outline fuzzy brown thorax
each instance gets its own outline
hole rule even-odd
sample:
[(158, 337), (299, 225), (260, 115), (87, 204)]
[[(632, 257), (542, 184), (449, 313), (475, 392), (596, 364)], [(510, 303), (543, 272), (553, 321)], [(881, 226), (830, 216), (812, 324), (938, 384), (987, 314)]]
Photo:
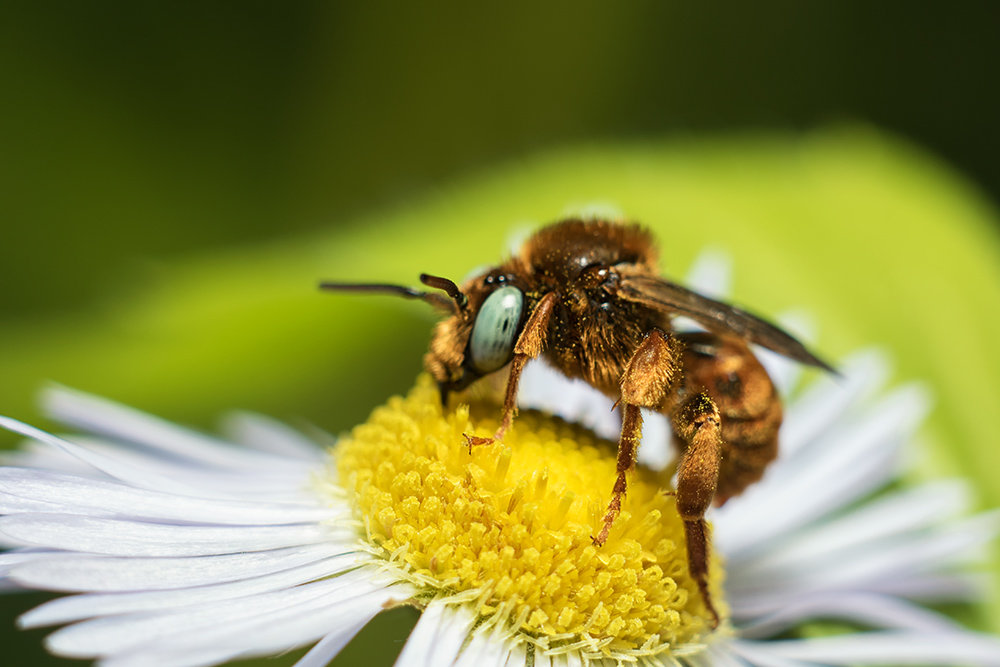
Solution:
[(438, 383), (443, 395), (464, 388), (483, 375), (469, 362), (468, 345), (480, 307), (492, 291), (503, 285), (515, 286), (525, 294), (525, 316), (521, 318), (521, 325), (543, 294), (555, 292), (559, 295), (547, 333), (546, 358), (570, 377), (581, 377), (609, 395), (614, 392), (619, 377), (629, 356), (650, 326), (668, 327), (667, 318), (657, 310), (635, 304), (614, 304), (613, 289), (620, 273), (656, 273), (657, 254), (651, 234), (639, 225), (596, 220), (570, 219), (541, 229), (528, 238), (517, 255), (469, 280), (461, 287), (468, 300), (468, 311), (450, 316), (435, 327), (424, 363), (426, 369)]

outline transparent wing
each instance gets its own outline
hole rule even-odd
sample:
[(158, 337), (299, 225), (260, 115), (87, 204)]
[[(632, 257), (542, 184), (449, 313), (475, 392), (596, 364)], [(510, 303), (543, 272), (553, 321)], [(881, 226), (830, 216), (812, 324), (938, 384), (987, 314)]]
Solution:
[(677, 314), (687, 316), (713, 332), (731, 334), (768, 349), (801, 363), (837, 373), (832, 367), (809, 351), (806, 347), (792, 336), (778, 327), (752, 314), (728, 304), (711, 299), (670, 281), (647, 275), (622, 275), (616, 293), (622, 299)]

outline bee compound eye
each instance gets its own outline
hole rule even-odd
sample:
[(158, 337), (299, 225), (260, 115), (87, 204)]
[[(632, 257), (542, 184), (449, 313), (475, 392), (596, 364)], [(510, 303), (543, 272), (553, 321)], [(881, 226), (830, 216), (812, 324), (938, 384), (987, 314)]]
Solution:
[(500, 368), (510, 360), (515, 341), (519, 333), (521, 317), (524, 304), (524, 295), (519, 289), (508, 286), (497, 288), (488, 296), (480, 308), (475, 321), (469, 344), (469, 350), (473, 366), (481, 373), (489, 373)]

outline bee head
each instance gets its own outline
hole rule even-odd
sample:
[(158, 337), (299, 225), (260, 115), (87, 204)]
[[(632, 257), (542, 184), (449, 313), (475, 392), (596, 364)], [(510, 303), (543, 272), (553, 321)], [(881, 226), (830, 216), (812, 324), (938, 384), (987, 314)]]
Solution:
[(526, 308), (524, 292), (512, 282), (512, 277), (494, 269), (467, 282), (463, 287), (463, 293), (467, 296), (466, 307), (438, 324), (435, 328), (425, 360), (425, 366), (438, 383), (444, 401), (450, 392), (462, 390), (473, 382), (506, 366), (511, 360), (517, 339), (524, 325)]
[(450, 392), (462, 390), (478, 379), (503, 367), (511, 360), (515, 343), (524, 323), (525, 299), (523, 291), (509, 282), (508, 277), (494, 271), (469, 281), (464, 292), (450, 279), (421, 273), (420, 283), (440, 291), (426, 292), (403, 286), (388, 284), (365, 284), (322, 282), (320, 288), (326, 290), (382, 293), (422, 300), (451, 314), (436, 325), (424, 363), (425, 367), (437, 382), (444, 401)]

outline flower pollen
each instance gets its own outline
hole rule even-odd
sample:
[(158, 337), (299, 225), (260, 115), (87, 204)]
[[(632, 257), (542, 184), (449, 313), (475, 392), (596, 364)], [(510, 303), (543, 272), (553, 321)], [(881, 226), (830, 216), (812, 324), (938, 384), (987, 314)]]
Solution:
[[(337, 475), (364, 527), (366, 542), (406, 579), (418, 585), (426, 595), (420, 606), (434, 599), (473, 594), (482, 622), (502, 620), (510, 631), (538, 648), (557, 653), (575, 647), (594, 657), (623, 657), (695, 650), (711, 633), (711, 618), (688, 570), (683, 524), (676, 510), (667, 475), (637, 467), (630, 475), (628, 493), (605, 546), (595, 547), (591, 538), (607, 506), (616, 471), (616, 444), (600, 439), (582, 428), (533, 411), (522, 412), (501, 443), (475, 447), (470, 454), (462, 433), (491, 434), (497, 427), (501, 409), (493, 402), (477, 400), (443, 412), (433, 380), (423, 375), (407, 397), (394, 397), (333, 448)], [(713, 554), (711, 584), (717, 606), (726, 611), (721, 596), (722, 570)]]

